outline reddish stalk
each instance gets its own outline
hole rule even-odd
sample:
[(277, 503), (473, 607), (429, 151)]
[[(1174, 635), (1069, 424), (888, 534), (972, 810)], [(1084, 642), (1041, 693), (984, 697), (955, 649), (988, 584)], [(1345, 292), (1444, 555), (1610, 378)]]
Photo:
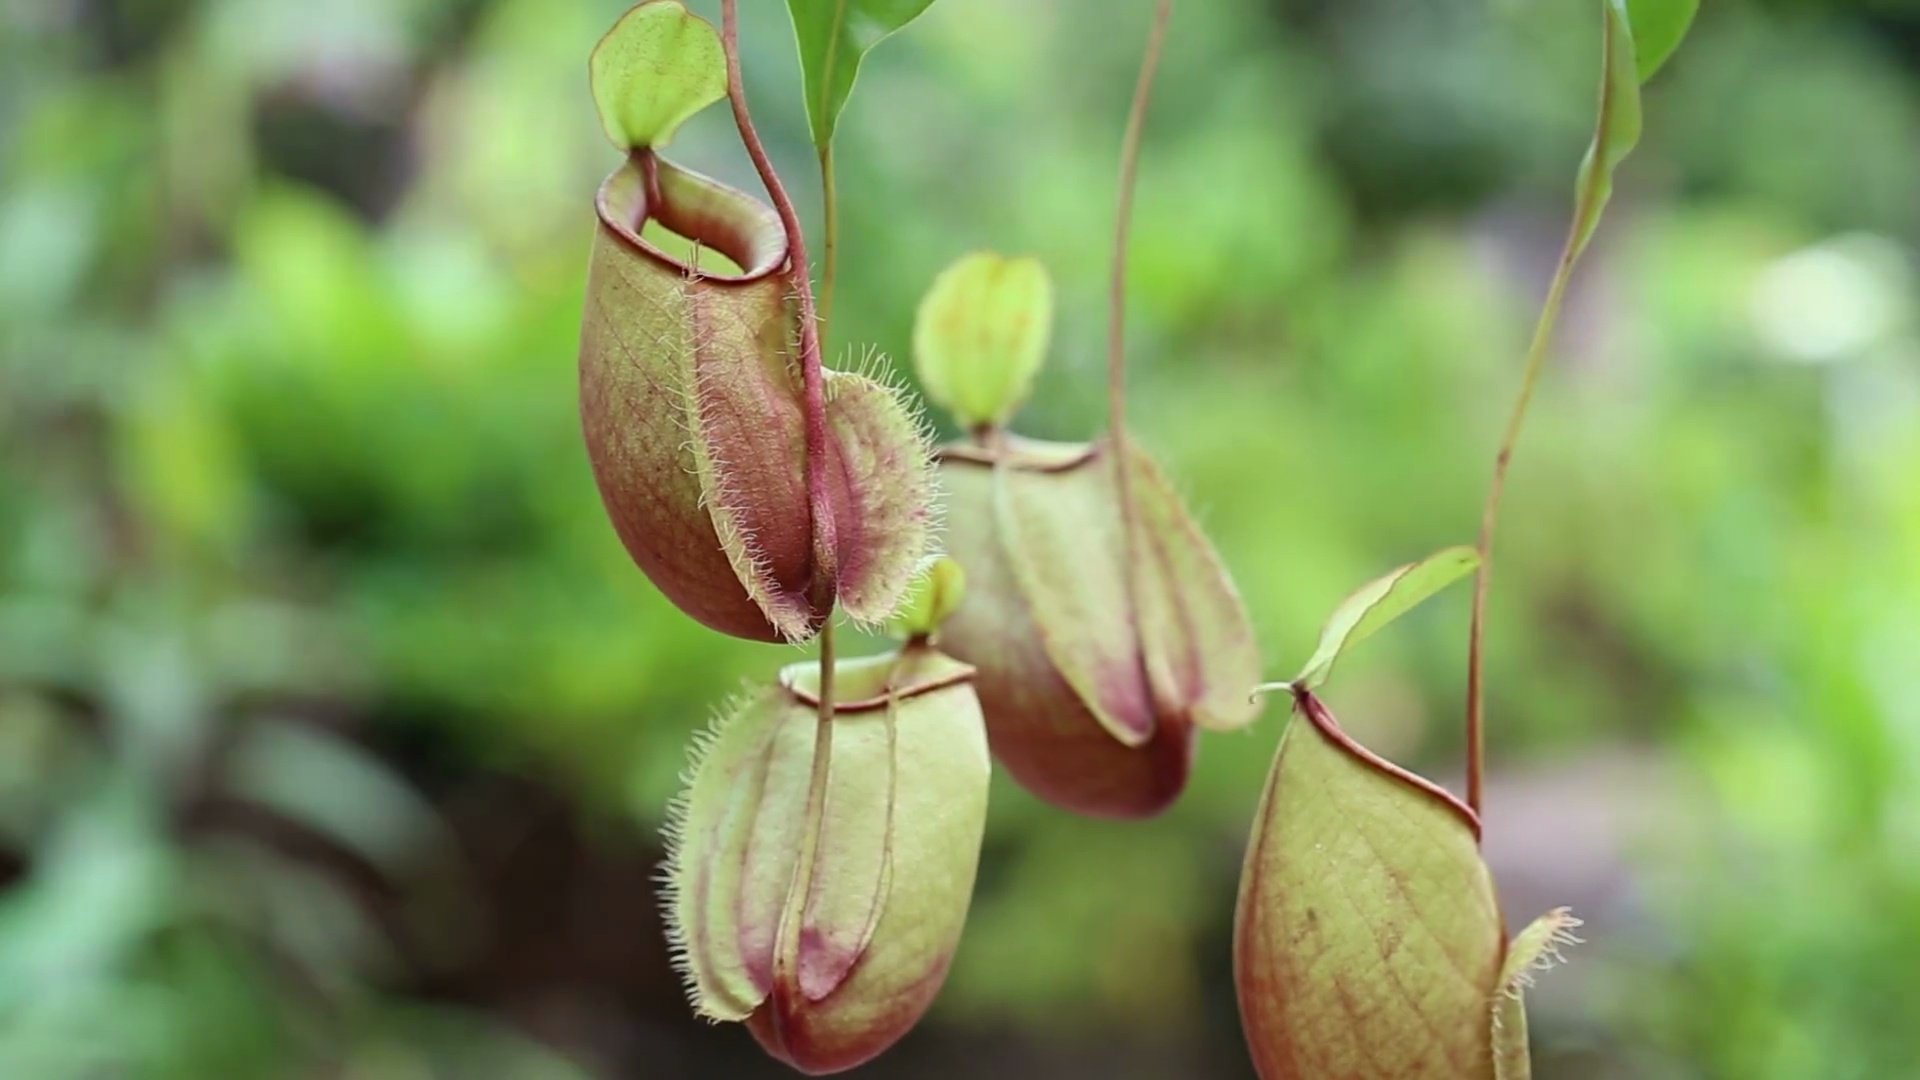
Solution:
[(824, 576), (829, 584), (836, 576), (834, 523), (827, 499), (825, 395), (821, 345), (807, 250), (795, 206), (780, 180), (749, 115), (739, 61), (737, 0), (722, 0), (722, 41), (726, 62), (729, 100), (739, 133), (787, 234), (792, 282), (800, 310), (800, 338), (807, 456), (806, 471), (813, 521), (816, 578)]
[(1467, 804), (1477, 816), (1482, 812), (1484, 787), (1484, 638), (1499, 514), (1513, 453), (1542, 368), (1577, 252), (1571, 235), (1561, 257), (1528, 352), (1523, 378), (1499, 448), (1479, 530), (1477, 546), (1481, 561), (1474, 580), (1469, 642), (1466, 731), (1467, 747)]
[[(1113, 240), (1113, 260), (1109, 294), (1108, 365), (1109, 429), (1117, 454), (1123, 450), (1125, 439), (1125, 406), (1126, 384), (1124, 333), (1129, 240), (1141, 141), (1145, 121), (1171, 15), (1172, 0), (1159, 0), (1141, 65), (1122, 146), (1117, 207)], [(1126, 480), (1122, 469), (1123, 498)]]
[(822, 188), (822, 228), (824, 248), (818, 319), (821, 336), (825, 336), (830, 325), (836, 285), (839, 241), (838, 234), (837, 181), (831, 142), (818, 149), (818, 155)]
[[(837, 575), (834, 554), (834, 526), (827, 495), (825, 394), (820, 342), (805, 242), (794, 206), (778, 177), (749, 116), (739, 61), (737, 0), (722, 0), (722, 42), (727, 68), (728, 96), (741, 137), (787, 234), (792, 281), (800, 311), (800, 336), (806, 436), (806, 475), (812, 516), (815, 576), (830, 586)], [(819, 687), (816, 736), (810, 775), (806, 823), (792, 885), (786, 900), (775, 958), (776, 968), (792, 973), (797, 965), (805, 903), (812, 890), (831, 763), (836, 665), (834, 629), (830, 610), (819, 636)]]
[(1134, 575), (1137, 513), (1128, 463), (1130, 454), (1125, 422), (1126, 379), (1125, 336), (1126, 283), (1131, 222), (1143, 129), (1171, 15), (1172, 0), (1159, 0), (1144, 52), (1122, 144), (1113, 243), (1113, 259), (1109, 292), (1108, 348), (1108, 374), (1109, 440), (1122, 523), (1122, 547), (1128, 572), (1123, 575), (1123, 586), (1132, 620), (1138, 633), (1139, 603)]
[[(1544, 366), (1574, 266), (1581, 255), (1606, 201), (1601, 185), (1584, 183), (1579, 186), (1573, 217), (1526, 356), (1521, 383), (1497, 451), (1491, 483), (1483, 509), (1477, 546), (1481, 561), (1475, 580), (1470, 627), (1466, 716), (1467, 762), (1467, 803), (1477, 816), (1483, 813), (1485, 761), (1484, 640), (1499, 515), (1511, 461), (1528, 410)], [(1617, 44), (1609, 18), (1606, 24), (1596, 131), (1607, 131), (1613, 100), (1607, 85)], [(1597, 142), (1590, 155), (1602, 152)]]

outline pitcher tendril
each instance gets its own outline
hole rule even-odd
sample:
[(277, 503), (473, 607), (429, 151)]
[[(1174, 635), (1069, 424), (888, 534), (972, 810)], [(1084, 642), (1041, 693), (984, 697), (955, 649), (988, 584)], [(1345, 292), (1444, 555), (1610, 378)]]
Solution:
[(832, 144), (828, 143), (818, 148), (818, 156), (822, 190), (822, 216), (823, 258), (819, 304), (818, 332), (823, 339), (829, 333), (836, 289), (839, 240), (837, 181)]
[(1497, 452), (1490, 486), (1483, 509), (1476, 547), (1481, 557), (1473, 588), (1467, 683), (1467, 803), (1477, 814), (1482, 811), (1484, 787), (1484, 635), (1493, 566), (1493, 554), (1503, 494), (1515, 447), (1547, 356), (1577, 254), (1577, 227), (1568, 234), (1526, 356), (1522, 379)]
[[(798, 215), (750, 118), (739, 60), (737, 0), (722, 0), (722, 40), (726, 63), (728, 96), (739, 134), (787, 234), (791, 278), (799, 309), (800, 363), (803, 381), (806, 418), (806, 477), (812, 509), (815, 551), (822, 562), (815, 571), (830, 583), (833, 579), (834, 519), (827, 501), (825, 384), (818, 322), (810, 276), (810, 264)], [(830, 621), (822, 633), (831, 633)]]
[[(825, 448), (826, 443), (824, 378), (806, 247), (797, 214), (750, 119), (739, 61), (737, 0), (722, 0), (722, 40), (727, 70), (728, 96), (740, 135), (787, 234), (791, 276), (800, 311), (801, 367), (805, 393), (807, 446), (806, 475), (812, 509), (815, 553), (832, 552), (833, 517), (826, 503)], [(819, 633), (819, 677), (816, 733), (808, 792), (807, 825), (782, 924), (783, 937), (776, 944), (776, 964), (789, 972), (798, 962), (800, 913), (811, 890), (831, 764), (836, 660), (832, 612)]]
[(1469, 635), (1466, 718), (1468, 804), (1478, 813), (1484, 796), (1485, 692), (1484, 661), (1486, 619), (1500, 509), (1513, 454), (1544, 365), (1574, 266), (1590, 241), (1612, 191), (1612, 172), (1638, 143), (1642, 128), (1640, 84), (1652, 75), (1680, 41), (1692, 19), (1696, 4), (1686, 3), (1642, 12), (1651, 19), (1663, 19), (1657, 39), (1646, 41), (1647, 55), (1638, 55), (1632, 20), (1637, 17), (1623, 0), (1602, 0), (1602, 64), (1593, 140), (1578, 172), (1572, 220), (1525, 359), (1521, 382), (1496, 455), (1477, 542), (1481, 562), (1475, 583)]
[(1129, 239), (1143, 130), (1171, 16), (1172, 0), (1158, 0), (1137, 80), (1122, 144), (1113, 245), (1113, 259), (1110, 285), (1108, 335), (1108, 380), (1110, 436), (1118, 448), (1125, 442), (1126, 363), (1124, 338)]
[[(1146, 118), (1172, 12), (1172, 0), (1158, 0), (1141, 63), (1122, 143), (1114, 231), (1108, 319), (1108, 390), (1109, 438), (1114, 449), (1117, 483), (1126, 546), (1133, 546), (1137, 515), (1132, 482), (1124, 463), (1127, 459), (1125, 321), (1128, 255), (1140, 149)], [(1129, 603), (1137, 604), (1129, 575)]]

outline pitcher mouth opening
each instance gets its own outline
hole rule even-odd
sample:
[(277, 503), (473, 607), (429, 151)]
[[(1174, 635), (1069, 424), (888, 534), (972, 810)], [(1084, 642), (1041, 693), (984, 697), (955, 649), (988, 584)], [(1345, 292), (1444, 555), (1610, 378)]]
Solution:
[(942, 463), (984, 467), (1003, 466), (1020, 471), (1050, 473), (1067, 472), (1101, 457), (1109, 446), (1105, 435), (1089, 443), (1066, 443), (1031, 439), (1004, 432), (996, 438), (982, 438), (943, 445), (936, 450), (936, 459)]
[[(788, 238), (777, 214), (771, 207), (744, 192), (678, 166), (646, 150), (639, 150), (604, 181), (596, 197), (596, 208), (601, 225), (632, 250), (678, 272), (720, 284), (745, 284), (760, 281), (788, 264)], [(692, 245), (692, 259), (671, 252), (642, 235), (649, 222)], [(702, 248), (726, 257), (733, 267), (698, 257)]]

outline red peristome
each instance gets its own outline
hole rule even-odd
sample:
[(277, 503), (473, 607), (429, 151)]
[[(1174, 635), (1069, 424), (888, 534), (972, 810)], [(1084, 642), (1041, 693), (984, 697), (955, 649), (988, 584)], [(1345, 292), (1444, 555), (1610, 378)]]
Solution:
[(1377, 770), (1442, 803), (1466, 824), (1477, 842), (1482, 836), (1482, 826), (1477, 814), (1461, 800), (1441, 785), (1381, 757), (1356, 741), (1342, 729), (1330, 712), (1311, 691), (1303, 687), (1295, 687), (1294, 694), (1297, 706), (1316, 727), (1344, 751)]

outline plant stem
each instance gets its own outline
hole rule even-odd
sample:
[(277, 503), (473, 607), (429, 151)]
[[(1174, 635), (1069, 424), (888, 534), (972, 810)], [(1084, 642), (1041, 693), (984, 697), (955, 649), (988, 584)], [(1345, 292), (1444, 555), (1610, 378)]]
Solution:
[[(834, 523), (827, 497), (825, 395), (820, 340), (805, 244), (797, 213), (752, 123), (747, 106), (739, 59), (737, 0), (722, 0), (722, 42), (726, 60), (729, 99), (741, 138), (779, 216), (788, 241), (791, 280), (798, 301), (806, 438), (806, 475), (812, 519), (815, 577), (831, 586), (837, 575), (834, 552)], [(795, 979), (805, 905), (812, 888), (830, 773), (836, 665), (835, 634), (830, 612), (819, 634), (819, 676), (816, 736), (809, 783), (806, 824), (793, 882), (788, 894), (776, 947), (776, 964)]]
[[(1172, 0), (1159, 0), (1139, 73), (1122, 145), (1118, 199), (1113, 238), (1113, 260), (1109, 293), (1108, 364), (1109, 431), (1117, 453), (1124, 453), (1126, 379), (1124, 338), (1128, 250), (1132, 212), (1137, 177), (1139, 152), (1145, 120), (1171, 14)], [(1125, 482), (1125, 469), (1121, 469), (1123, 486)]]
[(819, 300), (819, 332), (823, 338), (827, 335), (833, 308), (837, 278), (839, 231), (837, 204), (837, 185), (832, 144), (830, 142), (818, 148), (822, 191), (823, 268)]
[(1499, 514), (1511, 460), (1554, 333), (1571, 273), (1578, 256), (1578, 215), (1575, 226), (1565, 241), (1527, 353), (1522, 379), (1495, 460), (1491, 483), (1483, 509), (1477, 546), (1481, 561), (1475, 578), (1470, 629), (1467, 686), (1467, 804), (1478, 815), (1482, 812), (1484, 785), (1484, 635)]
[(1468, 805), (1477, 814), (1481, 813), (1484, 790), (1484, 635), (1499, 513), (1511, 459), (1554, 332), (1574, 266), (1586, 248), (1606, 204), (1610, 185), (1606, 178), (1618, 159), (1607, 160), (1607, 142), (1615, 106), (1612, 90), (1616, 50), (1625, 47), (1616, 35), (1616, 20), (1611, 10), (1603, 19), (1603, 49), (1594, 140), (1578, 175), (1572, 220), (1528, 350), (1521, 384), (1496, 457), (1492, 480), (1483, 510), (1477, 547), (1481, 560), (1475, 579), (1469, 643), (1466, 720)]
[(806, 438), (806, 473), (812, 521), (816, 589), (831, 590), (837, 578), (835, 527), (827, 492), (827, 438), (825, 394), (820, 338), (805, 242), (794, 205), (780, 181), (749, 114), (739, 61), (737, 0), (722, 0), (722, 43), (726, 61), (729, 100), (740, 135), (785, 230), (789, 249), (790, 275), (798, 304)]
[(790, 971), (797, 964), (805, 902), (812, 892), (829, 781), (834, 724), (836, 651), (833, 625), (829, 622), (820, 633), (818, 704), (815, 746), (811, 766), (805, 822), (792, 885), (786, 903), (786, 915), (782, 921), (776, 957)]
[(1117, 201), (1113, 237), (1113, 257), (1109, 294), (1108, 349), (1108, 433), (1121, 520), (1121, 548), (1124, 558), (1123, 589), (1135, 634), (1139, 634), (1139, 588), (1135, 579), (1137, 509), (1134, 502), (1125, 414), (1126, 388), (1125, 317), (1128, 249), (1142, 133), (1171, 14), (1172, 0), (1158, 0), (1141, 64), (1122, 143)]
[[(834, 628), (830, 620), (820, 632), (818, 703), (815, 737), (802, 835), (793, 874), (776, 933), (774, 959), (777, 986), (798, 986), (799, 949), (803, 940), (806, 905), (813, 892), (830, 777), (834, 728), (836, 655)], [(782, 1024), (783, 1010), (776, 1008), (772, 1014), (775, 1024)]]

